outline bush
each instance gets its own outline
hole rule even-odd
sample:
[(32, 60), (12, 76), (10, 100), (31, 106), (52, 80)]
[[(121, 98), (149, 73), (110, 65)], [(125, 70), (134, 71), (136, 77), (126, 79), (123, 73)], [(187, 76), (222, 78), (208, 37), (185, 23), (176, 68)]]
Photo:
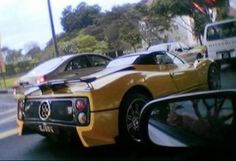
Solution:
[(39, 62), (35, 62), (31, 60), (25, 60), (27, 61), (23, 61), (16, 63), (6, 64), (6, 76), (10, 76), (22, 73), (26, 73), (27, 72), (37, 65), (38, 63)]

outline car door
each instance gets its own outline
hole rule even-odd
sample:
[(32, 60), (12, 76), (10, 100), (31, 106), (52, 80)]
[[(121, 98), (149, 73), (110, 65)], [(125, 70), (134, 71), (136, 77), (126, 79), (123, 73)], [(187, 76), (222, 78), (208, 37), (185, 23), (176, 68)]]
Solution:
[(200, 83), (200, 78), (197, 69), (191, 66), (187, 63), (178, 57), (169, 53), (166, 53), (166, 54), (173, 62), (171, 63), (173, 64), (169, 63), (169, 69), (170, 75), (174, 81), (179, 91), (195, 91)]
[(139, 71), (143, 70), (142, 76), (145, 76), (145, 83), (152, 92), (155, 97), (161, 97), (169, 95), (178, 92), (178, 90), (172, 77), (170, 76), (169, 69), (170, 64), (173, 62), (172, 59), (167, 56), (164, 51), (156, 51), (158, 52), (154, 52), (151, 54), (145, 54), (141, 57), (140, 57), (138, 62), (137, 59), (135, 63), (138, 63), (139, 66), (135, 66), (135, 69)]

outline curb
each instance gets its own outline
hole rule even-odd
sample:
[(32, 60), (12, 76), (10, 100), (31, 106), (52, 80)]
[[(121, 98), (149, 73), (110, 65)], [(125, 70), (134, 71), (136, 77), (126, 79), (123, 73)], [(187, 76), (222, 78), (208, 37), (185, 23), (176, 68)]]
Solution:
[(0, 91), (0, 95), (1, 94), (11, 93), (13, 91), (10, 89), (1, 89)]
[(8, 91), (6, 90), (0, 90), (0, 94), (8, 93)]

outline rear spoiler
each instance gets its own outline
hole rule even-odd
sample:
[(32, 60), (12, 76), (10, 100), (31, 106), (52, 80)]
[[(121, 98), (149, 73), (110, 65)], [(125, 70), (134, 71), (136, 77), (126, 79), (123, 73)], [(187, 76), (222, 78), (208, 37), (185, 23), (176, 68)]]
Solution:
[[(42, 92), (48, 89), (52, 89), (52, 91), (55, 91), (61, 88), (68, 87), (68, 84), (78, 83), (82, 82), (80, 83), (86, 83), (90, 89), (93, 89), (93, 87), (91, 83), (97, 79), (96, 77), (92, 77), (90, 78), (82, 79), (70, 80), (62, 79), (58, 80), (54, 80), (39, 84), (40, 85), (30, 85), (24, 86), (24, 88), (28, 88), (29, 89), (33, 87), (36, 87), (38, 91), (38, 87)], [(31, 90), (27, 95), (34, 92), (35, 91), (37, 90)]]
[(92, 82), (96, 80), (96, 78), (94, 77), (85, 79), (67, 80), (55, 80), (46, 82), (39, 85), (38, 86), (42, 92), (43, 91), (46, 89), (52, 89), (53, 91), (61, 88), (69, 86), (67, 85), (69, 84), (78, 83), (80, 82), (87, 83), (88, 87), (92, 89), (93, 89), (93, 87), (91, 83)]

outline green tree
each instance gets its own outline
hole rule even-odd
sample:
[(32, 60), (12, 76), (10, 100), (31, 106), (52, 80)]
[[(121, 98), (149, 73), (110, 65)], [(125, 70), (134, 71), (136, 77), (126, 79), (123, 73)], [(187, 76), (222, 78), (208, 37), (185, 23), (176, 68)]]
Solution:
[(94, 36), (81, 34), (76, 37), (68, 41), (60, 41), (59, 44), (60, 51), (64, 54), (76, 54), (84, 52), (98, 52), (103, 53), (107, 50), (108, 46), (106, 42), (104, 41), (98, 41)]
[(106, 13), (102, 21), (102, 24), (107, 24), (103, 26), (104, 30), (104, 38), (108, 43), (110, 51), (117, 51), (132, 50), (136, 50), (136, 47), (141, 44), (141, 36), (139, 30), (139, 22), (140, 18), (138, 18), (133, 13), (132, 15), (134, 5), (130, 4), (126, 4), (126, 5), (115, 7), (113, 7), (111, 11)]
[[(55, 53), (54, 45), (53, 44), (53, 40), (51, 40), (53, 39), (49, 40), (44, 50), (43, 51), (43, 52), (40, 57), (40, 61), (44, 61), (49, 59), (55, 57), (56, 54)], [(61, 51), (59, 51), (60, 55), (62, 55)]]
[[(154, 14), (163, 16), (167, 18), (173, 18), (177, 16), (182, 16), (187, 15), (193, 18), (195, 22), (194, 31), (196, 35), (196, 36), (200, 36), (203, 32), (204, 30), (205, 24), (211, 22), (211, 18), (208, 13), (209, 13), (210, 9), (215, 8), (217, 9), (217, 20), (225, 19), (227, 16), (227, 12), (226, 12), (228, 5), (228, 0), (218, 0), (214, 1), (217, 2), (212, 4), (207, 4), (208, 0), (197, 0), (193, 1), (187, 0), (181, 0), (181, 2), (178, 0), (158, 0), (152, 5), (151, 9)], [(197, 10), (194, 6), (193, 2), (197, 3), (202, 9), (202, 11)]]
[(156, 14), (153, 9), (145, 4), (141, 3), (139, 3), (133, 8), (132, 15), (135, 15), (139, 23), (139, 28), (140, 34), (142, 38), (147, 44), (149, 46), (153, 44), (154, 43), (156, 43), (152, 41), (155, 40), (161, 42), (166, 41), (165, 37), (163, 37), (161, 33), (168, 30), (170, 28), (170, 24), (171, 18), (169, 17), (164, 16), (160, 14)]
[(127, 23), (122, 25), (124, 26), (121, 29), (120, 39), (127, 43), (127, 44), (131, 45), (131, 46), (135, 52), (137, 48), (137, 45), (139, 45), (141, 41), (141, 38), (139, 30), (135, 28), (131, 30), (130, 30), (129, 26), (130, 27), (129, 25), (131, 24)]
[(89, 26), (90, 25), (96, 24), (97, 19), (99, 19), (101, 8), (97, 5), (90, 6), (88, 5), (84, 2), (82, 2), (74, 9), (70, 6), (67, 7), (63, 10), (61, 19), (61, 23), (65, 32), (71, 32), (76, 30), (80, 30)]
[(8, 48), (9, 47), (3, 47), (2, 50), (3, 53), (6, 61), (8, 63), (16, 63), (24, 59), (24, 55), (22, 53), (22, 49), (17, 50)]
[(34, 42), (30, 42), (26, 44), (25, 47), (25, 52), (26, 50), (25, 56), (27, 60), (27, 58), (30, 59), (34, 59), (37, 63), (40, 59), (40, 57), (42, 53), (42, 51), (38, 45), (38, 44)]
[(79, 52), (93, 52), (95, 50), (97, 42), (96, 38), (92, 36), (88, 35), (80, 35), (76, 38), (78, 39), (76, 40), (78, 43), (79, 48), (78, 49)]
[[(73, 50), (78, 51), (75, 46), (76, 43), (78, 43), (78, 40), (73, 40), (78, 36), (73, 36), (78, 34), (89, 35), (95, 37), (97, 41), (101, 41), (101, 45), (105, 48), (108, 48), (107, 52), (112, 52), (128, 50), (135, 50), (141, 43), (141, 36), (139, 30), (139, 26), (140, 16), (136, 16), (133, 9), (134, 5), (132, 4), (128, 4), (121, 6), (113, 7), (111, 11), (104, 12), (100, 12), (100, 7), (96, 5), (94, 6), (89, 6), (84, 3), (80, 3), (75, 10), (70, 6), (64, 9), (62, 19), (61, 17), (61, 22), (68, 36), (69, 33), (72, 42), (64, 41), (62, 47), (65, 53), (73, 51)], [(84, 37), (86, 43), (90, 42), (94, 42), (89, 37)], [(93, 47), (89, 47), (89, 51), (90, 49)], [(87, 48), (83, 50), (88, 50)], [(104, 51), (104, 49), (101, 50)]]

